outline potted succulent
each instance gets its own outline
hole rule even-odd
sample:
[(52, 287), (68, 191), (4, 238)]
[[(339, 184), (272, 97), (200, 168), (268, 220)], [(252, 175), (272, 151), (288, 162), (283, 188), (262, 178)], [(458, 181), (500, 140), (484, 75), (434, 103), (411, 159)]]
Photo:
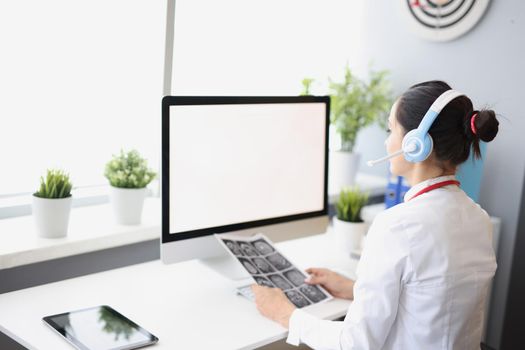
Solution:
[(120, 224), (129, 225), (140, 224), (143, 205), (146, 193), (146, 186), (155, 178), (156, 174), (153, 170), (147, 167), (147, 162), (135, 149), (128, 152), (121, 150), (120, 154), (116, 155), (106, 164), (104, 176), (110, 181), (110, 199), (113, 205), (116, 221)]
[(32, 199), (32, 212), (35, 220), (38, 236), (46, 238), (58, 238), (67, 236), (67, 232), (72, 200), (71, 192), (72, 186), (69, 175), (60, 170), (47, 170), (46, 178), (41, 177), (41, 182), (38, 191), (33, 194)]
[(344, 188), (340, 194), (335, 206), (336, 214), (333, 218), (333, 228), (337, 244), (344, 251), (350, 254), (353, 251), (360, 251), (362, 241), (368, 228), (368, 223), (364, 222), (361, 217), (361, 211), (368, 200), (368, 194), (360, 191), (358, 187)]
[[(392, 103), (390, 87), (386, 79), (388, 71), (370, 71), (368, 84), (354, 75), (347, 64), (345, 71), (343, 82), (337, 82), (330, 79), (328, 87), (331, 98), (331, 111), (330, 122), (340, 136), (341, 144), (340, 150), (330, 150), (330, 187), (338, 193), (344, 186), (354, 186), (355, 178), (360, 160), (360, 154), (353, 152), (358, 132), (365, 127), (377, 122), (386, 131), (388, 113)], [(309, 94), (314, 80), (306, 77), (302, 82), (303, 94)]]

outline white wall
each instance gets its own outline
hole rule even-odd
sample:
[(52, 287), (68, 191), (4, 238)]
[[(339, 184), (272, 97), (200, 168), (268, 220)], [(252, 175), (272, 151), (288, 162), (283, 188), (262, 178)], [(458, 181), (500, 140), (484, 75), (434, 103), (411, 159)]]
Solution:
[[(482, 20), (472, 31), (452, 42), (438, 43), (425, 41), (413, 35), (402, 22), (396, 11), (397, 1), (367, 1), (365, 5), (362, 60), (373, 60), (377, 67), (391, 69), (395, 91), (399, 94), (411, 85), (424, 80), (439, 79), (447, 81), (452, 87), (468, 94), (473, 100), (475, 107), (490, 106), (499, 114), (500, 130), (495, 142), (489, 143), (480, 198), (481, 205), (492, 215), (502, 217), (502, 230), (499, 251), (498, 269), (495, 280), (489, 323), (487, 344), (495, 348), (499, 347), (514, 242), (516, 234), (520, 197), (525, 166), (525, 138), (522, 133), (525, 129), (522, 105), (524, 93), (525, 70), (524, 66), (525, 46), (525, 2), (517, 0), (495, 1), (491, 4)], [(364, 142), (380, 131), (371, 128), (360, 135), (359, 148), (372, 155), (380, 152), (376, 143), (369, 145)]]

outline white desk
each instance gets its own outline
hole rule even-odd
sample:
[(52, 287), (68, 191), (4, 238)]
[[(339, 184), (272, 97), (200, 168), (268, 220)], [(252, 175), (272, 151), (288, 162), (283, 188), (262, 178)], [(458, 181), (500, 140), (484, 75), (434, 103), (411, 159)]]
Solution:
[[(52, 350), (71, 349), (70, 345), (45, 325), (41, 320), (43, 316), (104, 304), (110, 305), (157, 336), (161, 340), (153, 349), (251, 349), (277, 341), (286, 337), (288, 330), (260, 315), (252, 302), (234, 293), (234, 284), (195, 260), (171, 265), (163, 265), (159, 260), (17, 291), (0, 295), (0, 329), (30, 349)], [(347, 271), (352, 276), (358, 263), (336, 250), (331, 232), (324, 234), (285, 242), (278, 244), (279, 249), (301, 268), (314, 267), (325, 267)], [(329, 302), (308, 307), (306, 311), (325, 319), (334, 319), (345, 315), (350, 301), (335, 299)]]

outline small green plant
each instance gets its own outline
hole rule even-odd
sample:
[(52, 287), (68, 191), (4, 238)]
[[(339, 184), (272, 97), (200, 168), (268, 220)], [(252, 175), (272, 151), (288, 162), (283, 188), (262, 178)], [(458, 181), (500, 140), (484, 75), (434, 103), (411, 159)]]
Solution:
[(310, 90), (311, 90), (312, 83), (314, 82), (314, 79), (310, 78), (304, 78), (302, 81), (303, 90), (301, 93), (301, 95), (309, 95), (311, 94)]
[(361, 215), (361, 211), (363, 207), (368, 201), (368, 193), (362, 193), (358, 187), (353, 187), (341, 190), (338, 200), (336, 204), (336, 210), (337, 218), (342, 221), (351, 222), (363, 222)]
[(386, 129), (386, 122), (392, 102), (390, 95), (390, 87), (386, 80), (387, 71), (370, 72), (370, 80), (368, 84), (353, 74), (347, 64), (345, 71), (344, 80), (341, 82), (335, 82), (330, 80), (329, 86), (331, 98), (331, 122), (335, 127), (341, 138), (343, 151), (352, 152), (356, 141), (358, 131), (367, 126), (377, 121), (383, 129)]
[(104, 176), (109, 180), (111, 186), (122, 188), (145, 188), (155, 177), (157, 173), (147, 167), (147, 162), (136, 150), (132, 150), (126, 153), (122, 149), (119, 155), (113, 155), (113, 159), (106, 164)]
[[(338, 82), (328, 79), (328, 88), (331, 99), (331, 113), (330, 120), (341, 138), (341, 151), (352, 152), (354, 147), (358, 132), (363, 128), (376, 122), (385, 130), (387, 129), (387, 121), (388, 115), (392, 102), (390, 85), (387, 79), (388, 71), (369, 71), (369, 82), (367, 83), (353, 74), (348, 65), (346, 65), (343, 82)], [(313, 83), (316, 80), (310, 78), (305, 78), (302, 82), (302, 95), (310, 95)]]
[(69, 174), (67, 174), (61, 170), (48, 169), (47, 171), (46, 178), (41, 177), (41, 181), (40, 186), (38, 191), (34, 193), (34, 196), (42, 198), (54, 199), (65, 198), (71, 196), (72, 185), (70, 181)]

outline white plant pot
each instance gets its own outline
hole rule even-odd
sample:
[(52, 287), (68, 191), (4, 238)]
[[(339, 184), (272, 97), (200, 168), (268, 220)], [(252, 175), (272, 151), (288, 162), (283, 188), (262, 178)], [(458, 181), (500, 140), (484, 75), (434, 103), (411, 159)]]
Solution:
[(72, 196), (65, 198), (55, 199), (41, 198), (33, 195), (32, 198), (32, 213), (35, 221), (37, 232), (39, 237), (48, 238), (58, 238), (65, 237), (67, 233), (72, 201)]
[(112, 204), (116, 222), (123, 225), (137, 225), (141, 223), (142, 210), (146, 192), (146, 188), (135, 189), (125, 188), (119, 188), (110, 186), (110, 200)]
[(363, 240), (369, 227), (369, 223), (365, 222), (357, 223), (348, 222), (339, 220), (335, 215), (333, 218), (333, 227), (334, 235), (338, 248), (342, 251), (348, 254), (356, 251), (358, 252), (362, 250)]
[(355, 184), (355, 180), (361, 156), (359, 153), (339, 151), (330, 151), (329, 167), (330, 169), (329, 173), (330, 191), (332, 193), (339, 193), (342, 188), (352, 186)]

